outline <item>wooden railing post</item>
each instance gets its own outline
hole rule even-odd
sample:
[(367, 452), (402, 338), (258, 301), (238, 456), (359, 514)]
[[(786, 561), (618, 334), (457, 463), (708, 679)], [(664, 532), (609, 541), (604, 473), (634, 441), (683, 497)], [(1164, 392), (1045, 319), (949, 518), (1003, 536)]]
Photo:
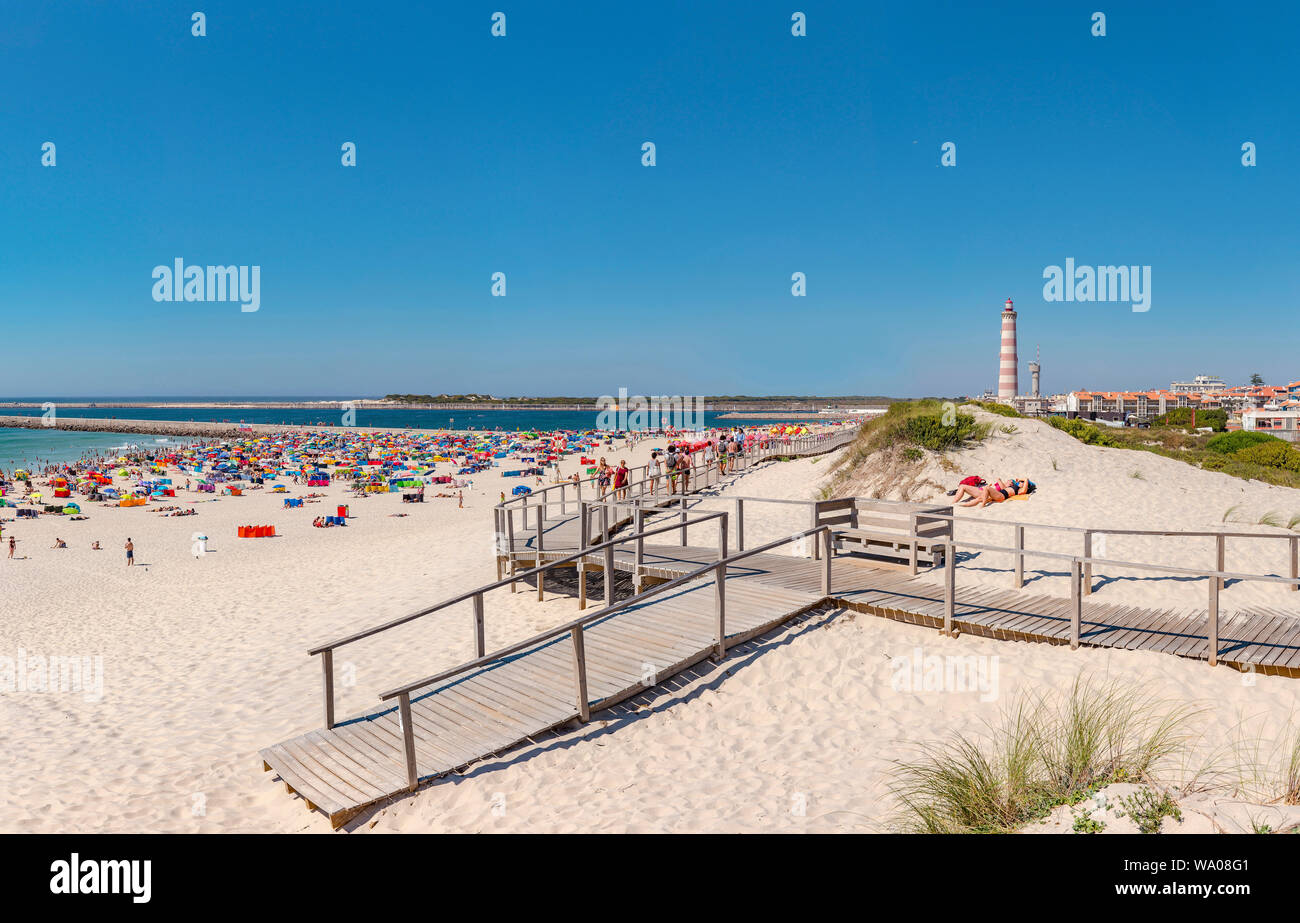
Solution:
[[(811, 504), (810, 511), (810, 528), (814, 529), (818, 527), (819, 523), (819, 515), (820, 503), (815, 501)], [(812, 559), (817, 561), (820, 557), (820, 550), (815, 539), (812, 545)]]
[[(1222, 573), (1225, 569), (1226, 536), (1221, 534), (1216, 537), (1216, 570)], [(1225, 578), (1215, 578), (1218, 586), (1221, 590), (1226, 584)]]
[(1083, 595), (1090, 595), (1091, 591), (1092, 575), (1092, 538), (1093, 532), (1085, 529), (1083, 543), (1083, 554), (1087, 561), (1083, 566), (1082, 577), (1082, 591)]
[(1219, 641), (1218, 619), (1219, 611), (1219, 594), (1221, 577), (1210, 577), (1209, 582), (1208, 621), (1207, 629), (1209, 666), (1217, 666)]
[(603, 552), (605, 604), (608, 606), (614, 604), (614, 548), (612, 544), (606, 545)]
[(736, 505), (736, 538), (735, 538), (737, 550), (742, 552), (744, 549), (743, 499), (737, 497), (735, 501)]
[(1014, 543), (1016, 551), (1015, 558), (1015, 587), (1018, 589), (1023, 587), (1024, 581), (1024, 525), (1018, 525), (1014, 527), (1015, 537)]
[(823, 595), (827, 597), (831, 595), (833, 553), (831, 529), (825, 528), (815, 539), (819, 538), (821, 542), (824, 565), (822, 576), (822, 587)]
[(475, 593), (473, 598), (475, 635), (475, 643), (476, 657), (480, 658), (485, 655), (485, 634), (484, 601), (483, 593)]
[(334, 652), (330, 649), (322, 652), (322, 660), (324, 687), (324, 710), (325, 728), (330, 729), (335, 726), (334, 695), (334, 680), (332, 656)]
[(493, 546), (496, 575), (497, 582), (502, 579), (504, 565), (502, 543), (503, 534), (502, 523), (504, 516), (504, 511), (499, 508), (494, 508), (493, 523), (494, 535)]
[[(511, 577), (514, 577), (517, 571), (517, 567), (514, 530), (513, 511), (508, 509), (506, 513), (507, 527), (507, 543), (509, 562), (509, 572)], [(517, 583), (512, 581), (510, 587), (512, 595), (518, 591)]]
[[(541, 567), (543, 563), (542, 554), (544, 543), (544, 523), (542, 514), (543, 506), (539, 506), (536, 518), (536, 550), (534, 558), (534, 567)], [(544, 582), (545, 572), (540, 570), (537, 574), (537, 600), (540, 602), (544, 600)]]
[(718, 519), (719, 528), (718, 551), (718, 563), (715, 573), (715, 611), (717, 632), (714, 659), (720, 661), (725, 655), (726, 650), (725, 585), (727, 569), (726, 565), (728, 529), (726, 515)]
[[(579, 501), (580, 550), (584, 550), (590, 545), (590, 535), (589, 506), (586, 501)], [(580, 610), (586, 609), (587, 600), (585, 556), (575, 562), (578, 584), (578, 598)]]
[(585, 646), (583, 625), (573, 626), (571, 633), (574, 660), (576, 695), (578, 710), (579, 720), (585, 723), (590, 720), (590, 712), (585, 655)]
[(956, 547), (951, 537), (945, 547), (944, 600), (944, 613), (942, 633), (946, 636), (952, 636), (952, 628), (955, 611), (955, 587)]
[(522, 519), (521, 528), (525, 533), (529, 530), (528, 511), (528, 504), (529, 494), (524, 494), (522, 501)]
[(634, 593), (642, 593), (644, 558), (644, 538), (640, 533), (644, 531), (645, 509), (639, 506), (635, 509), (634, 520), (634, 531), (638, 534), (635, 541), (634, 564)]
[(681, 524), (680, 531), (680, 544), (683, 548), (687, 546), (687, 523), (688, 515), (686, 495), (683, 493), (680, 503), (681, 511), (679, 515)]
[(1291, 590), (1296, 591), (1300, 590), (1300, 536), (1291, 536), (1289, 539), (1290, 561), (1290, 576), (1293, 581), (1298, 581), (1292, 583)]
[(1071, 583), (1071, 613), (1070, 646), (1072, 650), (1079, 648), (1081, 631), (1082, 597), (1082, 575), (1081, 564), (1079, 558), (1072, 558), (1071, 563), (1070, 579)]
[(399, 695), (399, 720), (403, 736), (408, 785), (408, 790), (414, 792), (418, 786), (418, 776), (413, 726), (411, 716), (410, 693), (405, 691)]

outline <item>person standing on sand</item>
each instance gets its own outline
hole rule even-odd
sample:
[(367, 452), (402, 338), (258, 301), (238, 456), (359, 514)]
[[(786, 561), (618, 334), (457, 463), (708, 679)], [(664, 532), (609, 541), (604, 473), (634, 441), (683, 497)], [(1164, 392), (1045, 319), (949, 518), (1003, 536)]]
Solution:
[(8, 558), (13, 559), (15, 551), (16, 545), (16, 540), (12, 535), (9, 540), (8, 554)]
[(463, 490), (458, 491), (458, 508), (463, 508)]
[(128, 537), (124, 547), (125, 547), (127, 566), (133, 566), (134, 546), (130, 537)]

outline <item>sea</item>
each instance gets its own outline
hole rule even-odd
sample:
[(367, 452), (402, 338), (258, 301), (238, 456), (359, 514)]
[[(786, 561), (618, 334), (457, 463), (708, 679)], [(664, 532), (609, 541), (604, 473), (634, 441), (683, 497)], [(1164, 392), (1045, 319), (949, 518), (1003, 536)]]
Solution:
[[(344, 403), (353, 399), (322, 397), (151, 397), (63, 397), (54, 399), (19, 397), (0, 398), (0, 415), (33, 417), (33, 428), (0, 428), (0, 468), (8, 469), (46, 463), (63, 463), (125, 447), (146, 447), (168, 444), (166, 438), (134, 434), (64, 431), (41, 426), (42, 407), (4, 407), (4, 403), (40, 403), (48, 399), (58, 403), (99, 404), (156, 402), (157, 406), (86, 406), (58, 408), (58, 413), (72, 418), (218, 422), (280, 425), (288, 428), (307, 425), (343, 425)], [(347, 425), (363, 428), (401, 428), (417, 430), (590, 430), (598, 425), (595, 408), (564, 410), (441, 410), (357, 407)], [(778, 419), (723, 420), (717, 412), (703, 412), (704, 427), (782, 422)], [(319, 407), (275, 408), (252, 405), (270, 403), (321, 403)], [(220, 407), (173, 407), (160, 405), (180, 403), (222, 403)], [(169, 437), (173, 444), (187, 441), (180, 437)]]

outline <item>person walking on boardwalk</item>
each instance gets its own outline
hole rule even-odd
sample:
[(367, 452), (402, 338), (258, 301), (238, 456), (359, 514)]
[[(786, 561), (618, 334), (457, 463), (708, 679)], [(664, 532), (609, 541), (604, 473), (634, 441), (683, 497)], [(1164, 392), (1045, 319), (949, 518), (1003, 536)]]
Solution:
[(689, 491), (689, 481), (691, 465), (689, 452), (684, 450), (679, 453), (678, 460), (678, 469), (681, 475), (682, 491), (684, 497)]
[(627, 465), (626, 460), (620, 460), (618, 468), (614, 470), (613, 476), (614, 496), (616, 500), (619, 499), (625, 500), (627, 495), (627, 488), (630, 472)]
[(649, 493), (653, 496), (657, 489), (660, 462), (658, 450), (652, 450), (649, 460), (646, 467), (646, 477), (649, 481)]

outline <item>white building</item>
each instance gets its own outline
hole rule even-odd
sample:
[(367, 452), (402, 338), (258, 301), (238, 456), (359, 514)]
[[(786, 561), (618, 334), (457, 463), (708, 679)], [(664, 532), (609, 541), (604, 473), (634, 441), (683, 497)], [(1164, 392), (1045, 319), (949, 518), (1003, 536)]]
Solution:
[(1264, 432), (1292, 442), (1300, 442), (1300, 411), (1289, 411), (1254, 409), (1249, 409), (1242, 412), (1242, 428), (1246, 431)]
[(1221, 378), (1205, 375), (1197, 375), (1192, 382), (1172, 382), (1170, 390), (1176, 393), (1203, 393), (1209, 391), (1218, 391), (1226, 389), (1226, 382)]

